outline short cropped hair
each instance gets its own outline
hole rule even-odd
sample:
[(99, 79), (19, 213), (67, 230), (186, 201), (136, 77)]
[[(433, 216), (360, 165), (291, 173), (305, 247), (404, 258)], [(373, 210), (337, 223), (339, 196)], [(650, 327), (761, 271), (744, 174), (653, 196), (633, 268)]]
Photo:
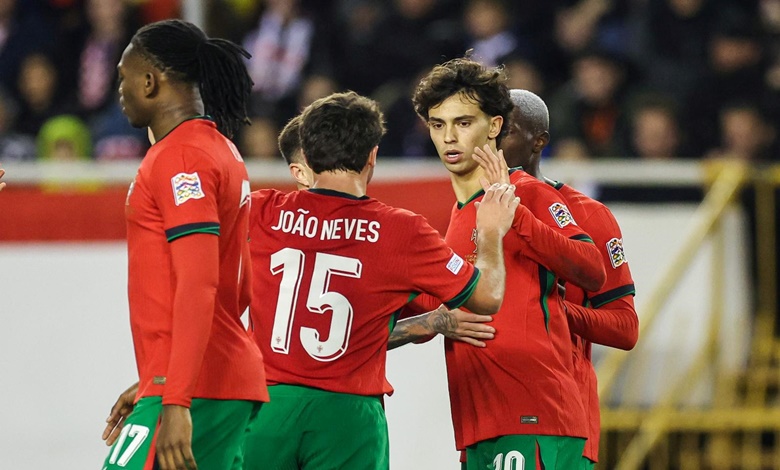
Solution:
[(514, 107), (506, 83), (506, 77), (502, 67), (488, 68), (479, 63), (465, 57), (451, 60), (435, 67), (428, 75), (423, 78), (416, 88), (412, 99), (415, 111), (423, 120), (427, 121), (429, 117), (429, 110), (437, 106), (451, 96), (461, 93), (478, 103), (481, 110), (489, 116), (502, 116), (504, 124), (497, 138), (498, 144), (509, 129), (509, 122), (511, 113)]
[(284, 127), (278, 137), (278, 146), (282, 156), (288, 164), (297, 163), (302, 163), (302, 159), (300, 154), (301, 148), (300, 130), (302, 118), (300, 114), (290, 119)]
[(308, 165), (315, 173), (340, 170), (361, 172), (367, 163), (371, 150), (378, 145), (385, 132), (384, 117), (376, 102), (354, 92), (332, 94), (315, 101), (303, 111), (300, 132), (301, 146)]

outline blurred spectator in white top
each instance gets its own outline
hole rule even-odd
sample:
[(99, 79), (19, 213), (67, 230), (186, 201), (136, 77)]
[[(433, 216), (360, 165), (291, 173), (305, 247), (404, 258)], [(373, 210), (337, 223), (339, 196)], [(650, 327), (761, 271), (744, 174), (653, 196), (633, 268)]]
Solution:
[(267, 8), (261, 17), (258, 27), (248, 35), (244, 43), (245, 47), (252, 55), (248, 68), (254, 83), (254, 91), (270, 102), (276, 101), (295, 92), (302, 81), (304, 68), (309, 60), (314, 32), (314, 22), (304, 15), (300, 9), (299, 0), (268, 0)]
[(510, 54), (518, 47), (518, 41), (510, 27), (508, 12), (503, 0), (470, 0), (465, 7), (464, 18), (465, 28), (470, 40), (469, 48), (473, 50), (472, 58), (489, 67), (497, 66), (501, 58)]

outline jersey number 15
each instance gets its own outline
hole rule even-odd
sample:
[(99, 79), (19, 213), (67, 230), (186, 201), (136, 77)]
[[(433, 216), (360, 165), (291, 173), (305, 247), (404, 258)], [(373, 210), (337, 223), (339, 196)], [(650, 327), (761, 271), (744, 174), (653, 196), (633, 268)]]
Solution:
[[(353, 316), (352, 305), (344, 295), (329, 290), (331, 276), (341, 276), (353, 278), (361, 278), (362, 263), (357, 259), (317, 252), (306, 305), (312, 313), (323, 314), (328, 310), (332, 311), (330, 330), (326, 341), (320, 341), (320, 332), (313, 328), (307, 327), (300, 327), (300, 340), (307, 353), (316, 360), (326, 362), (335, 360), (344, 354), (348, 346)], [(285, 248), (271, 255), (271, 271), (273, 275), (282, 274), (271, 339), (271, 348), (275, 353), (289, 354), (291, 336), (301, 281), (304, 271), (305, 254), (299, 249)]]

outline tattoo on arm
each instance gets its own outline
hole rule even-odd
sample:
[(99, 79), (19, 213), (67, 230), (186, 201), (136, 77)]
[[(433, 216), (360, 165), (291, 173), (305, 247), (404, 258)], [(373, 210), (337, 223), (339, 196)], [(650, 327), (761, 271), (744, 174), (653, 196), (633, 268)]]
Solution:
[(429, 323), (429, 317), (433, 311), (425, 314), (398, 322), (390, 335), (388, 342), (388, 350), (393, 349), (411, 342), (419, 340), (435, 334)]
[(452, 333), (454, 333), (458, 326), (458, 322), (450, 313), (446, 308), (440, 308), (435, 311), (430, 313), (432, 317), (432, 327), (434, 332), (447, 336)]

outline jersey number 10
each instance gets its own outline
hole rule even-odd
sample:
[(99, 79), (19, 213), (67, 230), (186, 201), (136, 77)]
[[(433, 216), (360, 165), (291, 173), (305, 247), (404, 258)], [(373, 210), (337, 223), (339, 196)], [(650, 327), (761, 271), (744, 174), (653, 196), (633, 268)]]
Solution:
[[(316, 360), (326, 362), (335, 360), (344, 354), (348, 346), (353, 316), (352, 306), (347, 298), (341, 294), (329, 290), (331, 276), (341, 276), (360, 279), (362, 270), (362, 263), (357, 259), (317, 252), (306, 305), (312, 313), (322, 314), (329, 310), (333, 311), (329, 334), (326, 341), (320, 341), (320, 332), (313, 328), (307, 327), (300, 327), (300, 340), (307, 353)], [(291, 335), (302, 276), (304, 275), (305, 255), (300, 249), (285, 248), (271, 255), (271, 271), (273, 275), (282, 274), (271, 339), (271, 347), (274, 352), (285, 354), (289, 353)]]

